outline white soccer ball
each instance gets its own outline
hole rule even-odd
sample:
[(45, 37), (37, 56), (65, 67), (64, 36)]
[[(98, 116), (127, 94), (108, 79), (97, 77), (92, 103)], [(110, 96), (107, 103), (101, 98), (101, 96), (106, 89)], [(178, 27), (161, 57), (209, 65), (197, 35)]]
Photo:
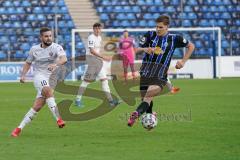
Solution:
[(141, 121), (144, 128), (149, 130), (155, 128), (157, 125), (157, 117), (153, 114), (148, 113), (143, 115), (142, 114), (142, 118)]

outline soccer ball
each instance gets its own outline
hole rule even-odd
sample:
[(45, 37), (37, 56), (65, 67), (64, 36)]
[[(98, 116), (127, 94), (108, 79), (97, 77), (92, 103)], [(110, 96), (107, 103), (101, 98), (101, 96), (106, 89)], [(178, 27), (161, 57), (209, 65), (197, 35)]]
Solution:
[(141, 120), (142, 124), (142, 125), (144, 128), (149, 130), (155, 128), (157, 125), (157, 117), (153, 114), (148, 113), (143, 115)]

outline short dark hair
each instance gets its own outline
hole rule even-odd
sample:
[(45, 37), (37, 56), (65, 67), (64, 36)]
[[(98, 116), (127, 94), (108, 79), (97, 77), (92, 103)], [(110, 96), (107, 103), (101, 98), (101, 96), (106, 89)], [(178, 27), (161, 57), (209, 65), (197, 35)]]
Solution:
[(170, 17), (166, 15), (162, 15), (158, 17), (155, 22), (158, 23), (162, 22), (164, 25), (169, 25), (170, 23)]
[(41, 35), (45, 32), (51, 31), (51, 29), (47, 27), (42, 27), (40, 30), (40, 35)]
[(93, 26), (94, 27), (92, 28), (101, 27), (103, 26), (99, 23), (94, 23)]

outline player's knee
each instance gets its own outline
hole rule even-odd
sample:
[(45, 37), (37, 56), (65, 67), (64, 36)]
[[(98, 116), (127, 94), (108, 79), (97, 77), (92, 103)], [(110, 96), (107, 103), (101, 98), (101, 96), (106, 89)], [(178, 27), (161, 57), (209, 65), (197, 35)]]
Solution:
[(153, 98), (151, 97), (144, 97), (143, 100), (144, 101), (148, 103), (150, 105)]
[(87, 81), (84, 80), (81, 84), (81, 88), (82, 87), (86, 88), (91, 82)]
[(46, 98), (52, 97), (53, 96), (53, 92), (51, 88), (49, 87), (43, 87), (42, 91), (42, 95)]

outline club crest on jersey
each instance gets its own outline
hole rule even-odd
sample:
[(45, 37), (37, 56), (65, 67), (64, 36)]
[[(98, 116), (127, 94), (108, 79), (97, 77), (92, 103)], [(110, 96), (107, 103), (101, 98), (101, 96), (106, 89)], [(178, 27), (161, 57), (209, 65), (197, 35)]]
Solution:
[(183, 43), (187, 43), (187, 40), (185, 39), (183, 39)]
[(163, 50), (159, 47), (155, 47), (154, 54), (158, 54), (156, 55), (160, 54), (163, 54)]
[(53, 55), (52, 51), (51, 53), (50, 51), (49, 56), (51, 56), (52, 58)]

